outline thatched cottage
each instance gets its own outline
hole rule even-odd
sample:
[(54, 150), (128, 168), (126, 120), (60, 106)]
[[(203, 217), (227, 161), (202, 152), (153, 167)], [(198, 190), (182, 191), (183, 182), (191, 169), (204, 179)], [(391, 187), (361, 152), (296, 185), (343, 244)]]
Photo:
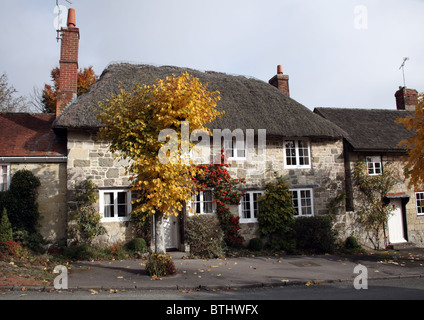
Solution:
[(389, 163), (393, 164), (400, 176), (399, 182), (390, 192), (387, 199), (395, 210), (390, 216), (386, 230), (390, 244), (412, 243), (419, 246), (424, 246), (424, 209), (423, 205), (424, 193), (424, 188), (409, 189), (403, 175), (403, 163), (407, 154), (405, 149), (398, 144), (411, 136), (411, 132), (405, 129), (403, 125), (396, 123), (396, 119), (414, 115), (415, 106), (417, 102), (417, 90), (401, 88), (395, 93), (396, 101), (396, 109), (365, 109), (343, 108), (316, 108), (314, 112), (331, 121), (344, 130), (346, 134), (343, 140), (344, 150), (346, 193), (346, 213), (343, 217), (343, 230), (347, 236), (354, 234), (366, 244), (367, 237), (363, 230), (356, 228), (354, 224), (354, 218), (358, 205), (358, 190), (354, 186), (352, 175), (354, 166), (357, 161), (362, 161), (366, 163), (369, 175), (380, 175)]
[[(110, 154), (107, 143), (97, 140), (96, 135), (102, 124), (97, 120), (98, 102), (110, 97), (110, 93), (117, 93), (120, 86), (127, 90), (133, 89), (136, 83), (151, 84), (157, 79), (186, 72), (200, 79), (201, 83), (208, 83), (208, 89), (212, 91), (219, 90), (221, 97), (217, 107), (225, 111), (225, 115), (209, 125), (211, 129), (247, 130), (252, 128), (256, 133), (261, 129), (266, 129), (266, 157), (264, 162), (249, 163), (245, 158), (246, 150), (237, 150), (230, 159), (230, 172), (234, 178), (246, 178), (246, 195), (239, 208), (233, 208), (233, 213), (239, 215), (243, 234), (246, 240), (254, 236), (257, 231), (257, 196), (263, 193), (267, 182), (272, 180), (274, 171), (288, 178), (293, 195), (297, 204), (296, 208), (299, 216), (309, 216), (327, 214), (329, 202), (344, 189), (343, 132), (335, 125), (306, 108), (272, 85), (252, 78), (221, 73), (166, 66), (137, 65), (125, 64), (111, 64), (102, 74), (98, 82), (91, 87), (89, 91), (67, 107), (57, 118), (52, 126), (56, 130), (66, 130), (68, 154), (67, 170), (69, 202), (76, 182), (85, 179), (91, 179), (99, 188), (99, 210), (103, 217), (103, 221), (108, 230), (107, 242), (121, 241), (130, 235), (130, 226), (129, 219), (131, 210), (129, 182), (124, 169), (126, 163)], [(179, 218), (169, 223), (167, 248), (182, 248), (184, 243), (184, 214)], [(200, 202), (201, 213), (213, 213), (210, 195), (206, 191), (193, 201)], [(288, 77), (278, 73), (277, 78)]]

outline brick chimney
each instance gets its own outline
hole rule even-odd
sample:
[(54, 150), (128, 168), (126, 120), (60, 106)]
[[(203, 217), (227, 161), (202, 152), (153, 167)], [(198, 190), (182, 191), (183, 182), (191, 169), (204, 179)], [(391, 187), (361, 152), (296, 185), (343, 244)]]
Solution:
[(76, 28), (75, 10), (71, 8), (68, 10), (67, 27), (61, 28), (61, 41), (60, 66), (59, 89), (57, 94), (56, 117), (76, 98), (77, 92), (78, 57), (79, 39), (79, 28)]
[(270, 84), (277, 88), (283, 93), (288, 96), (290, 96), (289, 91), (289, 85), (288, 80), (289, 82), (289, 76), (283, 74), (283, 69), (281, 65), (277, 65), (277, 73), (274, 77), (269, 80), (269, 84)]
[(397, 110), (400, 110), (415, 111), (415, 107), (417, 103), (418, 99), (418, 94), (417, 90), (413, 89), (408, 89), (405, 87), (399, 87), (399, 90), (395, 92), (396, 104)]

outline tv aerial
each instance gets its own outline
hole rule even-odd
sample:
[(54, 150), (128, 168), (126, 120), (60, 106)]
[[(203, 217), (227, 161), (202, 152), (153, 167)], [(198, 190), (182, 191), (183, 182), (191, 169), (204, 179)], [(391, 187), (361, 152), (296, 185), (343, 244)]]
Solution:
[(410, 60), (409, 59), (409, 57), (404, 57), (403, 60), (403, 62), (399, 68), (399, 70), (402, 69), (403, 79), (403, 83), (404, 85), (402, 86), (406, 87), (405, 81), (404, 68), (406, 61)]
[[(53, 11), (53, 13), (57, 15), (57, 16), (54, 20), (54, 27), (55, 29), (57, 34), (56, 38), (58, 42), (61, 38), (60, 35), (61, 29), (62, 27), (66, 27), (66, 15), (67, 7), (63, 5), (59, 5), (59, 0), (56, 0), (56, 5)], [(69, 0), (65, 0), (67, 3), (72, 4)]]

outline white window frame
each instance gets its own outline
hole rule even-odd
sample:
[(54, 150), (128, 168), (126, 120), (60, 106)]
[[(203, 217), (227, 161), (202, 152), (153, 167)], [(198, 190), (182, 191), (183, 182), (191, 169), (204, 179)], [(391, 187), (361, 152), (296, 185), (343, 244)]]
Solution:
[[(131, 201), (131, 191), (127, 189), (103, 189), (99, 190), (99, 212), (101, 216), (101, 222), (107, 222), (126, 221), (130, 221), (130, 214), (132, 210)], [(114, 215), (113, 217), (104, 217), (105, 211), (105, 194), (107, 194), (112, 192), (114, 201), (113, 205)], [(124, 217), (118, 217), (118, 193), (127, 193), (126, 200), (126, 213)]]
[[(292, 195), (296, 194), (297, 204), (299, 205), (295, 206), (295, 201), (294, 197), (292, 200), (293, 202), (293, 206), (297, 212), (294, 217), (299, 217), (301, 216), (310, 217), (314, 216), (314, 196), (313, 189), (311, 188), (300, 188), (296, 189), (289, 189), (290, 192), (292, 192)], [(306, 206), (302, 205), (302, 201), (307, 201), (305, 200), (310, 199), (310, 205)], [(303, 192), (308, 192), (310, 193), (310, 197), (306, 198), (301, 196)], [(302, 211), (304, 211), (306, 207), (311, 209), (311, 213), (309, 214), (306, 213)]]
[[(258, 218), (257, 217), (259, 213), (259, 204), (257, 200), (259, 196), (263, 196), (265, 192), (262, 190), (252, 190), (251, 191), (247, 191), (243, 192), (245, 193), (240, 202), (239, 207), (239, 218), (240, 218), (239, 222), (242, 223), (252, 223), (258, 222)], [(246, 202), (247, 195), (249, 195), (249, 204), (250, 218), (244, 218), (244, 205)], [(255, 194), (257, 194), (256, 200), (255, 202), (254, 195)], [(255, 209), (255, 205), (256, 203), (256, 207)], [(256, 212), (256, 217), (255, 215)]]
[[(216, 210), (216, 204), (214, 201), (214, 196), (213, 189), (206, 189), (208, 190), (201, 191), (196, 195), (195, 193), (192, 197), (192, 199), (189, 203), (189, 206), (192, 210), (189, 215), (200, 214), (198, 215), (211, 214), (215, 214)], [(205, 212), (204, 208), (205, 200), (204, 193), (206, 192), (210, 192), (211, 194), (211, 200), (206, 202), (210, 202), (211, 206), (212, 212)], [(200, 209), (200, 213), (196, 211), (196, 205), (199, 204)]]
[[(311, 167), (312, 158), (311, 153), (311, 145), (309, 140), (305, 139), (285, 139), (283, 142), (284, 163), (286, 169), (310, 169)], [(287, 147), (286, 148), (286, 143), (290, 141), (294, 141), (294, 149), (293, 147), (294, 153), (289, 158), (294, 158), (296, 162), (296, 164), (289, 164), (288, 162), (288, 156), (287, 152), (289, 151)], [(302, 158), (307, 158), (308, 160), (308, 164), (300, 164), (301, 157)], [(307, 156), (301, 155), (306, 149), (308, 153)], [(306, 144), (306, 147), (299, 147), (299, 143)], [(299, 151), (302, 150), (302, 152)]]
[(380, 175), (382, 174), (382, 169), (383, 171), (381, 156), (366, 156), (366, 158), (367, 174), (371, 176)]
[[(0, 187), (0, 192), (2, 191), (6, 191), (9, 189), (10, 183), (10, 164), (0, 164), (0, 186), (4, 186), (1, 188)], [(5, 177), (3, 172), (4, 168), (6, 168), (6, 172)]]
[(422, 216), (424, 216), (424, 191), (420, 191), (415, 193), (416, 201), (416, 203), (417, 215)]
[[(228, 161), (233, 161), (246, 160), (247, 158), (247, 154), (246, 141), (241, 141), (235, 137), (234, 137), (230, 140), (224, 140), (223, 147), (225, 151), (229, 156)], [(244, 156), (241, 156), (238, 154), (242, 152), (244, 152)]]

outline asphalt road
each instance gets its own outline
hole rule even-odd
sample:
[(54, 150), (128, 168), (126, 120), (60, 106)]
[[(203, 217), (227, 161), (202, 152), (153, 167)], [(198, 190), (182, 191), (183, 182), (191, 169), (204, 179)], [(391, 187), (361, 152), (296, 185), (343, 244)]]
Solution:
[[(161, 306), (173, 305), (174, 301), (178, 306), (178, 302), (198, 300), (207, 301), (224, 301), (235, 300), (248, 302), (270, 300), (338, 300), (424, 300), (424, 278), (401, 278), (403, 279), (369, 280), (367, 289), (355, 289), (353, 283), (347, 282), (329, 283), (307, 286), (286, 286), (271, 288), (241, 289), (233, 290), (179, 290), (121, 290), (103, 291), (87, 290), (42, 292), (29, 290), (25, 291), (0, 291), (0, 303), (12, 300), (16, 301), (33, 300), (127, 300), (143, 300), (146, 306), (158, 301)], [(280, 305), (276, 301), (270, 303)]]

